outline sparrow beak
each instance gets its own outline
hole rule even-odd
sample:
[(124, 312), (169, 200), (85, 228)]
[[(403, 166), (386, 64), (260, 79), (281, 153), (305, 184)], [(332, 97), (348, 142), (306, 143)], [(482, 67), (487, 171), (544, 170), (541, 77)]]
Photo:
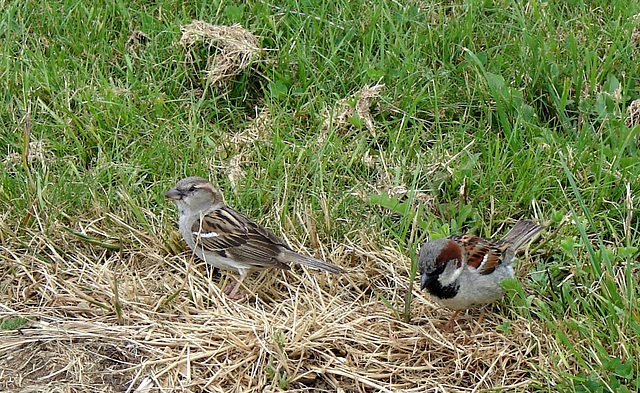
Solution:
[(424, 290), (427, 286), (431, 284), (431, 283), (436, 277), (435, 275), (431, 275), (424, 273), (421, 276), (421, 289), (423, 289)]
[(174, 188), (173, 188), (169, 190), (165, 195), (166, 198), (176, 200), (180, 200), (182, 199), (184, 195), (181, 192)]

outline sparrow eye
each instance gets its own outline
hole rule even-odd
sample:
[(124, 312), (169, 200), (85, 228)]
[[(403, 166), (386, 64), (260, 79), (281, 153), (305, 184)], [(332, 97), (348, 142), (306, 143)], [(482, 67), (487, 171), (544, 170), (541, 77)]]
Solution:
[(195, 192), (197, 188), (194, 184), (193, 187), (192, 185), (189, 189), (189, 192)]

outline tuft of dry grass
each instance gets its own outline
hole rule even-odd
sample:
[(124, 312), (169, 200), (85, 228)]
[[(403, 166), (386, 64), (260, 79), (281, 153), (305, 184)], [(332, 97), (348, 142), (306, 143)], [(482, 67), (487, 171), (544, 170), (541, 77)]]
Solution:
[(364, 125), (372, 135), (376, 135), (374, 121), (370, 111), (371, 106), (374, 99), (378, 98), (384, 89), (385, 84), (377, 84), (373, 86), (366, 85), (351, 97), (343, 99), (337, 102), (331, 110), (324, 108), (322, 117), (324, 118), (322, 125), (323, 134), (327, 135), (330, 129), (334, 128), (341, 129), (352, 127), (352, 117), (357, 115)]
[[(625, 125), (630, 128), (640, 125), (640, 99), (635, 99), (627, 108), (627, 116), (625, 119)], [(636, 143), (640, 144), (640, 137), (636, 138)]]
[(232, 144), (243, 146), (252, 144), (257, 141), (266, 141), (270, 137), (273, 121), (269, 110), (266, 106), (258, 110), (256, 107), (256, 115), (245, 129), (231, 136), (230, 141)]
[(630, 104), (627, 109), (627, 116), (625, 120), (625, 125), (630, 128), (640, 125), (640, 99), (636, 99)]
[(194, 49), (199, 42), (212, 54), (207, 60), (207, 65), (204, 71), (207, 81), (215, 86), (223, 86), (232, 78), (246, 69), (259, 57), (261, 49), (260, 44), (256, 36), (238, 24), (229, 26), (215, 25), (201, 21), (193, 21), (192, 23), (181, 27), (182, 36), (179, 42), (185, 48), (188, 61), (194, 63)]
[(134, 30), (126, 41), (126, 46), (129, 51), (135, 54), (137, 50), (149, 41), (148, 35), (143, 32), (139, 30)]
[(45, 163), (52, 160), (53, 155), (49, 150), (47, 141), (30, 141), (27, 146), (26, 153), (21, 154), (17, 152), (11, 152), (6, 155), (3, 160), (3, 163), (8, 170), (21, 165), (25, 159), (29, 163), (36, 162)]
[(215, 157), (211, 157), (208, 163), (210, 172), (214, 173), (221, 169), (227, 176), (234, 192), (238, 192), (238, 187), (243, 181), (247, 174), (243, 166), (255, 157), (255, 142), (267, 142), (272, 135), (272, 127), (273, 121), (269, 110), (266, 106), (260, 109), (256, 108), (256, 112), (255, 117), (251, 120), (246, 128), (237, 132), (224, 135), (223, 139), (225, 143), (218, 146), (218, 151), (224, 150), (227, 146), (231, 146), (234, 153), (224, 163), (220, 163)]
[[(529, 321), (517, 320), (506, 334), (494, 329), (502, 317), (490, 314), (477, 334), (472, 333), (475, 315), (461, 319), (461, 326), (452, 334), (437, 329), (451, 315), (448, 310), (437, 309), (423, 293), (415, 291), (412, 323), (400, 322), (378, 297), (376, 291), (389, 299), (404, 299), (408, 284), (410, 260), (393, 246), (378, 247), (365, 233), (356, 234), (359, 240), (317, 245), (316, 254), (350, 271), (341, 277), (295, 265), (291, 271), (268, 271), (245, 280), (251, 295), (240, 302), (231, 301), (222, 292), (232, 274), (213, 272), (188, 252), (174, 253), (153, 245), (174, 242), (129, 226), (116, 216), (108, 215), (105, 219), (75, 224), (76, 235), (57, 222), (50, 230), (60, 235), (54, 239), (36, 230), (19, 235), (4, 230), (0, 268), (0, 320), (24, 318), (30, 322), (15, 330), (0, 330), (0, 388), (4, 391), (114, 392), (203, 391), (219, 392), (296, 391), (301, 392), (426, 391), (472, 392), (502, 386), (510, 390), (527, 389), (527, 371), (539, 365), (540, 333)], [(105, 234), (115, 229), (128, 234), (115, 242)], [(157, 228), (169, 225), (163, 217), (155, 217)], [(305, 253), (315, 254), (297, 243), (291, 245)]]
[[(636, 50), (637, 52), (637, 50), (640, 45), (640, 24), (637, 24), (634, 28), (632, 32), (632, 34), (630, 38), (630, 42), (632, 43)], [(636, 14), (633, 19), (638, 22), (639, 20), (640, 22), (640, 14)]]

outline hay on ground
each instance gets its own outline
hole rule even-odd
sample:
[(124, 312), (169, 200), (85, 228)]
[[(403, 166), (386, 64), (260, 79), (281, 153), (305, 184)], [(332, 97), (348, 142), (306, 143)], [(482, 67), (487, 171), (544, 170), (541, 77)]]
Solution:
[(351, 97), (348, 99), (343, 99), (337, 102), (331, 110), (325, 108), (323, 112), (324, 121), (322, 126), (323, 134), (326, 136), (331, 128), (343, 129), (352, 127), (352, 117), (356, 115), (362, 120), (364, 126), (370, 131), (372, 135), (376, 135), (374, 121), (370, 111), (371, 106), (374, 99), (378, 98), (384, 89), (385, 84), (377, 84), (373, 86), (366, 85)]
[(30, 141), (27, 146), (26, 152), (22, 154), (17, 152), (13, 152), (9, 153), (4, 157), (3, 162), (7, 168), (11, 167), (15, 167), (23, 164), (23, 160), (29, 163), (36, 162), (45, 163), (52, 160), (53, 155), (49, 150), (47, 141)]
[(229, 26), (215, 25), (201, 21), (193, 21), (192, 23), (181, 27), (182, 33), (180, 44), (185, 48), (187, 57), (190, 62), (194, 63), (194, 49), (198, 43), (202, 45), (213, 54), (207, 59), (207, 64), (204, 73), (208, 82), (215, 86), (223, 86), (234, 77), (252, 65), (259, 56), (261, 51), (260, 44), (256, 36), (238, 24)]
[(625, 120), (625, 125), (630, 128), (640, 125), (640, 99), (636, 99), (628, 106), (627, 111), (627, 116)]
[(247, 173), (244, 167), (249, 163), (255, 160), (255, 155), (256, 151), (255, 146), (255, 142), (268, 142), (272, 136), (272, 127), (273, 121), (269, 110), (266, 106), (260, 109), (256, 108), (255, 118), (251, 119), (247, 127), (239, 132), (224, 134), (224, 142), (218, 146), (218, 151), (229, 150), (224, 153), (226, 157), (225, 162), (221, 163), (218, 157), (212, 156), (208, 161), (208, 165), (211, 173), (215, 173), (221, 170), (226, 174), (231, 184), (233, 192), (237, 192), (239, 187), (246, 177)]
[[(348, 269), (349, 273), (339, 276), (294, 265), (292, 271), (270, 271), (250, 276), (245, 283), (250, 296), (240, 301), (231, 301), (221, 291), (236, 275), (212, 271), (186, 251), (173, 254), (175, 235), (166, 240), (162, 229), (175, 225), (173, 218), (149, 216), (149, 222), (159, 233), (147, 233), (128, 224), (113, 214), (99, 220), (64, 224), (56, 222), (15, 233), (9, 223), (1, 223), (0, 276), (0, 321), (24, 323), (21, 327), (0, 331), (0, 390), (12, 392), (50, 391), (55, 392), (159, 392), (163, 391), (208, 392), (271, 392), (287, 390), (298, 392), (467, 392), (504, 387), (509, 391), (526, 389), (530, 382), (528, 370), (546, 366), (538, 359), (545, 337), (529, 322), (518, 318), (504, 334), (495, 328), (506, 321), (496, 313), (488, 313), (478, 333), (473, 333), (477, 312), (470, 311), (453, 334), (438, 329), (452, 313), (438, 307), (414, 286), (411, 323), (402, 322), (381, 300), (380, 294), (401, 310), (408, 286), (410, 259), (394, 247), (378, 247), (366, 233), (354, 234), (353, 240), (324, 244), (314, 237), (315, 251), (294, 242), (292, 247)], [(69, 225), (81, 235), (62, 229)]]
[(143, 32), (139, 30), (134, 30), (126, 41), (126, 46), (129, 51), (135, 53), (138, 49), (149, 41), (148, 35)]

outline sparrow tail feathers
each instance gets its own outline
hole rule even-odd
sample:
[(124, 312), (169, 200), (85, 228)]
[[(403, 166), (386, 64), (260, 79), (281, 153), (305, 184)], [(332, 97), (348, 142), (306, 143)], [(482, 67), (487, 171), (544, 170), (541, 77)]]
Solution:
[(287, 262), (293, 262), (303, 264), (314, 268), (328, 271), (335, 274), (339, 274), (346, 273), (345, 270), (337, 266), (328, 263), (321, 260), (303, 255), (293, 252), (287, 252), (286, 255)]
[(503, 240), (508, 242), (512, 244), (514, 249), (517, 250), (537, 234), (546, 228), (545, 226), (541, 226), (531, 221), (522, 220), (524, 221), (518, 221), (514, 226), (504, 238)]

